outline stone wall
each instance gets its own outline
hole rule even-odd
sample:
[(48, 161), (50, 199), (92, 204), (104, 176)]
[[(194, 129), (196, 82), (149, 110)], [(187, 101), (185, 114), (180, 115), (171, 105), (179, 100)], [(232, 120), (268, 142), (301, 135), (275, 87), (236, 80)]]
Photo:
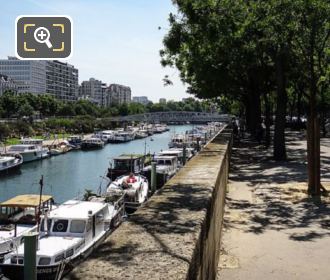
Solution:
[(65, 279), (133, 279), (137, 280), (166, 279), (215, 279), (218, 261), (224, 204), (227, 183), (232, 134), (230, 130), (224, 130), (219, 134), (196, 156), (190, 161), (156, 194), (142, 207), (116, 230), (90, 257), (68, 275)]

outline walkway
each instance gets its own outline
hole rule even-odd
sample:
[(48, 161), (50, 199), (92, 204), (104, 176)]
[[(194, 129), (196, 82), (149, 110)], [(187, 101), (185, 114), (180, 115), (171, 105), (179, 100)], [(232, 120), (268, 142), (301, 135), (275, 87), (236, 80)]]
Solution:
[[(284, 280), (289, 279), (330, 279), (330, 198), (323, 198), (320, 203), (306, 197), (306, 143), (302, 138), (297, 140), (298, 133), (291, 133), (288, 137), (289, 141), (288, 150), (290, 161), (286, 162), (276, 162), (271, 160), (271, 152), (250, 143), (243, 143), (239, 149), (235, 148), (233, 152), (229, 191), (227, 198), (221, 253), (218, 271), (218, 279), (233, 280), (240, 279), (280, 279)], [(330, 191), (330, 184), (325, 182), (330, 180), (330, 139), (323, 139), (321, 151), (322, 157), (322, 177), (325, 187)]]

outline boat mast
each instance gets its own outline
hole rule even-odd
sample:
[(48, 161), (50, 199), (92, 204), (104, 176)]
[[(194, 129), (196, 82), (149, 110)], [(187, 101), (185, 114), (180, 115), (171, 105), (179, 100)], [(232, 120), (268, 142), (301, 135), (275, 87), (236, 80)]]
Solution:
[(39, 181), (40, 190), (39, 203), (39, 207), (38, 214), (36, 218), (37, 218), (37, 223), (39, 229), (40, 219), (41, 209), (42, 199), (42, 195), (44, 183), (43, 180), (43, 175), (42, 175), (40, 180)]

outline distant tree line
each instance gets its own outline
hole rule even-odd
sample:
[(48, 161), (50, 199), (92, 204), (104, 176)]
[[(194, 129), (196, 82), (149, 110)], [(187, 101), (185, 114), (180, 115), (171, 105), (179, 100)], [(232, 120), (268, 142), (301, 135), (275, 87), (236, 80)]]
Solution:
[[(111, 123), (111, 117), (119, 116), (123, 116), (148, 112), (179, 111), (188, 111), (209, 112), (214, 109), (214, 104), (209, 101), (200, 101), (190, 97), (183, 102), (168, 101), (167, 103), (148, 103), (146, 106), (138, 103), (130, 103), (104, 108), (97, 106), (89, 101), (83, 100), (72, 102), (62, 102), (48, 95), (18, 94), (7, 92), (0, 96), (0, 118), (16, 119), (10, 122), (0, 123), (0, 141), (10, 138), (18, 138), (22, 136), (41, 136), (46, 133), (52, 133), (56, 134), (65, 133), (77, 134), (82, 133), (91, 133), (96, 130), (109, 129), (120, 124)], [(226, 108), (220, 109), (226, 111)]]
[(86, 100), (80, 100), (72, 102), (64, 102), (56, 99), (49, 95), (18, 94), (18, 95), (11, 92), (5, 92), (0, 98), (0, 118), (17, 118), (30, 117), (38, 115), (42, 118), (49, 117), (62, 117), (85, 116), (100, 117), (123, 116), (148, 112), (177, 111), (205, 111), (209, 112), (211, 109), (211, 103), (208, 101), (200, 101), (193, 98), (187, 98), (185, 102), (168, 101), (167, 103), (154, 103), (150, 102), (146, 105), (135, 103), (122, 104), (120, 105), (109, 107), (100, 107)]

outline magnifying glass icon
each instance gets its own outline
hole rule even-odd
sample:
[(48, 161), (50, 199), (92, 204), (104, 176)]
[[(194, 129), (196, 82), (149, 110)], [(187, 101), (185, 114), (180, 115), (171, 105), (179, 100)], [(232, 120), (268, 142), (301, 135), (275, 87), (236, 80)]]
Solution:
[(44, 43), (46, 44), (48, 48), (52, 48), (52, 45), (49, 39), (50, 37), (50, 33), (48, 29), (44, 27), (38, 27), (34, 32), (34, 39), (39, 43)]

